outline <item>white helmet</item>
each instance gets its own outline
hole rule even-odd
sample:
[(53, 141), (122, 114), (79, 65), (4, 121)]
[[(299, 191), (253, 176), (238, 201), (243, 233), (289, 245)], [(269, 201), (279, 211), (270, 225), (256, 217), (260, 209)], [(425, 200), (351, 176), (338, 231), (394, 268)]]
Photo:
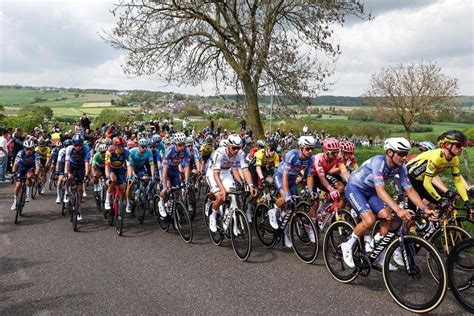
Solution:
[(185, 134), (181, 132), (178, 132), (173, 135), (173, 139), (176, 144), (180, 144), (185, 143), (186, 136)]
[(240, 137), (241, 136), (239, 136), (235, 134), (230, 134), (227, 139), (228, 141), (228, 145), (233, 146), (241, 146), (242, 141)]
[(411, 148), (410, 142), (406, 139), (402, 137), (394, 137), (390, 138), (387, 138), (384, 142), (384, 150), (386, 150), (390, 149), (394, 151), (409, 151)]
[(299, 141), (298, 139), (298, 144), (300, 148), (303, 147), (315, 147), (315, 140), (313, 136), (300, 136)]
[(102, 153), (106, 151), (107, 149), (107, 145), (105, 144), (100, 144), (98, 147), (98, 151)]
[(221, 139), (219, 143), (219, 147), (227, 147), (228, 143), (228, 140), (226, 139)]

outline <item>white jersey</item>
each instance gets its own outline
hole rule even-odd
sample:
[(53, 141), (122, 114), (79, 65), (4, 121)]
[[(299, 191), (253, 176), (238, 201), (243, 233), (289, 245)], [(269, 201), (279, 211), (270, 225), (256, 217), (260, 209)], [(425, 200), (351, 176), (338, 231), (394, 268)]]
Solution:
[(227, 151), (227, 147), (221, 147), (216, 150), (213, 153), (210, 160), (209, 169), (216, 170), (224, 170), (232, 168), (247, 168), (248, 165), (245, 159), (244, 152), (240, 149), (235, 156), (230, 157)]
[(64, 147), (59, 150), (57, 162), (58, 161), (62, 163), (65, 163), (66, 151), (66, 147)]

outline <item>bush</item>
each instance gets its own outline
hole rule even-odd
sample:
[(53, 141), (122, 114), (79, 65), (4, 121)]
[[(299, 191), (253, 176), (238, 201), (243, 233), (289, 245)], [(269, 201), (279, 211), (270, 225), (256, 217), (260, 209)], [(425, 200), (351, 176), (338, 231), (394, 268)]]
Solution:
[(109, 122), (114, 122), (117, 124), (124, 124), (128, 121), (130, 120), (129, 116), (125, 113), (124, 112), (111, 109), (103, 109), (100, 114), (96, 117), (94, 122), (97, 124), (104, 122), (108, 123)]

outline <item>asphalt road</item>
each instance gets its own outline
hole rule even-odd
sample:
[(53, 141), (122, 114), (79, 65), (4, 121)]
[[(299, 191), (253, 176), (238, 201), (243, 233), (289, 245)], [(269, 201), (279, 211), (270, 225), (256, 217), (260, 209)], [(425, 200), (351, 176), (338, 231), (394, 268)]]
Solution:
[[(162, 232), (149, 214), (143, 225), (137, 224), (133, 218), (126, 218), (123, 237), (117, 236), (113, 227), (109, 227), (95, 209), (90, 186), (84, 212), (84, 221), (80, 223), (78, 232), (73, 232), (68, 218), (61, 216), (59, 207), (54, 202), (54, 194), (50, 192), (27, 204), (18, 225), (14, 225), (14, 213), (10, 211), (12, 200), (12, 185), (0, 183), (0, 315), (34, 314), (38, 315), (61, 314), (241, 314), (328, 314), (333, 315), (386, 314), (408, 314), (391, 299), (385, 288), (381, 273), (374, 271), (366, 278), (360, 277), (350, 285), (340, 284), (331, 277), (324, 266), (321, 246), (318, 259), (311, 265), (303, 264), (291, 250), (278, 247), (269, 250), (262, 247), (254, 235), (252, 253), (248, 262), (240, 262), (235, 256), (228, 241), (221, 246), (213, 245), (200, 215), (194, 221), (195, 235), (192, 244), (186, 244), (176, 232)], [(449, 292), (443, 302), (434, 312), (442, 314), (456, 314), (465, 313)]]

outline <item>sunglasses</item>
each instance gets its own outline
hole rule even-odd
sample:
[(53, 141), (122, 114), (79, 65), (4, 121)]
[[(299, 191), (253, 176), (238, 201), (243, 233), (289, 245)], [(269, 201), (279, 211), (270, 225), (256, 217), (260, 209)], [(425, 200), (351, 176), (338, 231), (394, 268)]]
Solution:
[(236, 146), (231, 146), (231, 149), (235, 151), (240, 149), (242, 147)]
[(463, 149), (462, 148), (466, 147), (466, 143), (455, 143), (454, 146), (459, 149)]
[(178, 147), (184, 147), (184, 144), (182, 143), (178, 144), (175, 145)]
[(396, 154), (400, 157), (406, 157), (408, 155), (408, 151), (395, 151)]
[(139, 147), (143, 149), (147, 148), (147, 146), (145, 145), (140, 145)]
[(309, 151), (313, 151), (313, 147), (304, 147), (303, 149), (306, 151), (311, 152)]
[(338, 151), (327, 151), (327, 154), (330, 155), (337, 155), (338, 153)]
[(32, 151), (34, 149), (32, 148), (25, 148), (26, 151)]

